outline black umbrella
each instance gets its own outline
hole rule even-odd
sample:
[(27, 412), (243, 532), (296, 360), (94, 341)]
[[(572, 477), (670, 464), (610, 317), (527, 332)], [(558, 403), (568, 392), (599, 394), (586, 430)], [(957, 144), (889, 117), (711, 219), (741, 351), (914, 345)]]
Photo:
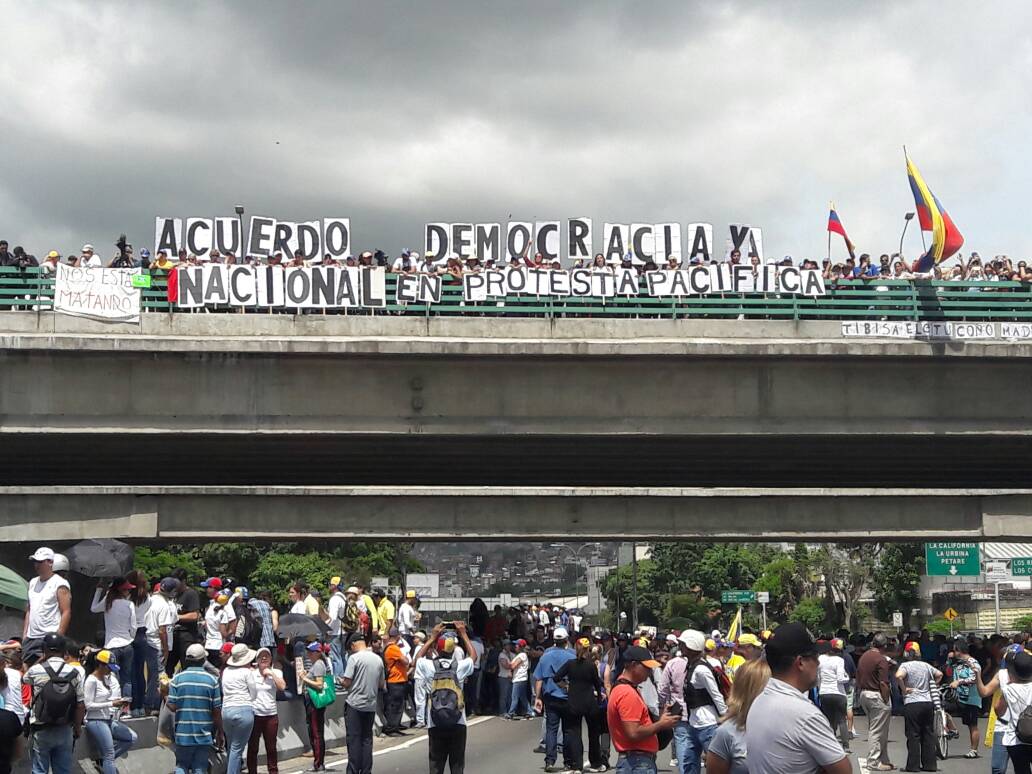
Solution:
[(318, 617), (301, 614), (286, 614), (279, 617), (279, 621), (277, 633), (284, 639), (305, 639), (309, 637), (320, 638), (329, 632), (329, 625)]
[(88, 539), (79, 542), (65, 552), (71, 570), (91, 578), (107, 578), (124, 577), (133, 567), (133, 549), (125, 543), (114, 539)]

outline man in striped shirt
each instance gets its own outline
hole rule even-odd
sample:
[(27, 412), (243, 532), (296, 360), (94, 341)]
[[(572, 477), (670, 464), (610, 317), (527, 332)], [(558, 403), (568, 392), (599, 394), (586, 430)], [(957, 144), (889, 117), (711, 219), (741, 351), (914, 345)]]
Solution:
[(168, 708), (175, 712), (175, 735), (176, 774), (189, 774), (208, 771), (208, 759), (211, 746), (217, 737), (222, 737), (221, 706), (221, 695), (217, 679), (203, 667), (208, 654), (201, 644), (193, 644), (186, 651), (186, 669), (175, 675), (170, 684), (167, 702)]

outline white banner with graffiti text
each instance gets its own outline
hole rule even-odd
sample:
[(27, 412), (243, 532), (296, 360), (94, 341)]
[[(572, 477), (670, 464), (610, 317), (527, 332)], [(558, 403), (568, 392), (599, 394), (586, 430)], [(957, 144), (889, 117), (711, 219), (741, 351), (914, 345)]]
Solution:
[(65, 314), (110, 322), (139, 322), (141, 307), (141, 290), (134, 277), (142, 277), (141, 269), (122, 269), (74, 267), (58, 263), (57, 267), (54, 300), (54, 310)]

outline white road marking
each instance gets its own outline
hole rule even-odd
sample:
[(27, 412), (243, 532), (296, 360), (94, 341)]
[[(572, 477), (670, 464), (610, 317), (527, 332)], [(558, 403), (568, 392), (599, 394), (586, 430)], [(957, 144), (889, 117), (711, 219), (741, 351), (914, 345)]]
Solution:
[[(428, 735), (426, 734), (413, 738), (394, 746), (378, 750), (373, 752), (374, 757), (400, 750), (407, 749), (427, 739)], [(472, 727), (484, 722), (495, 719), (495, 716), (484, 716), (472, 719), (467, 722), (467, 728)], [(324, 764), (327, 769), (348, 764), (347, 758), (343, 758), (338, 760)]]

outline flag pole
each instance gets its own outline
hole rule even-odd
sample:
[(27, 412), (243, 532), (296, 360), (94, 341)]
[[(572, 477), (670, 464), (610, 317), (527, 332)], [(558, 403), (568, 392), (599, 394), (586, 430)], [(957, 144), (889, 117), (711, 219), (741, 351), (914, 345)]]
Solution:
[[(831, 232), (829, 228), (828, 232), (827, 255), (827, 260), (830, 265), (831, 257), (830, 255), (831, 251)], [(834, 210), (834, 202), (829, 202), (831, 210)]]

